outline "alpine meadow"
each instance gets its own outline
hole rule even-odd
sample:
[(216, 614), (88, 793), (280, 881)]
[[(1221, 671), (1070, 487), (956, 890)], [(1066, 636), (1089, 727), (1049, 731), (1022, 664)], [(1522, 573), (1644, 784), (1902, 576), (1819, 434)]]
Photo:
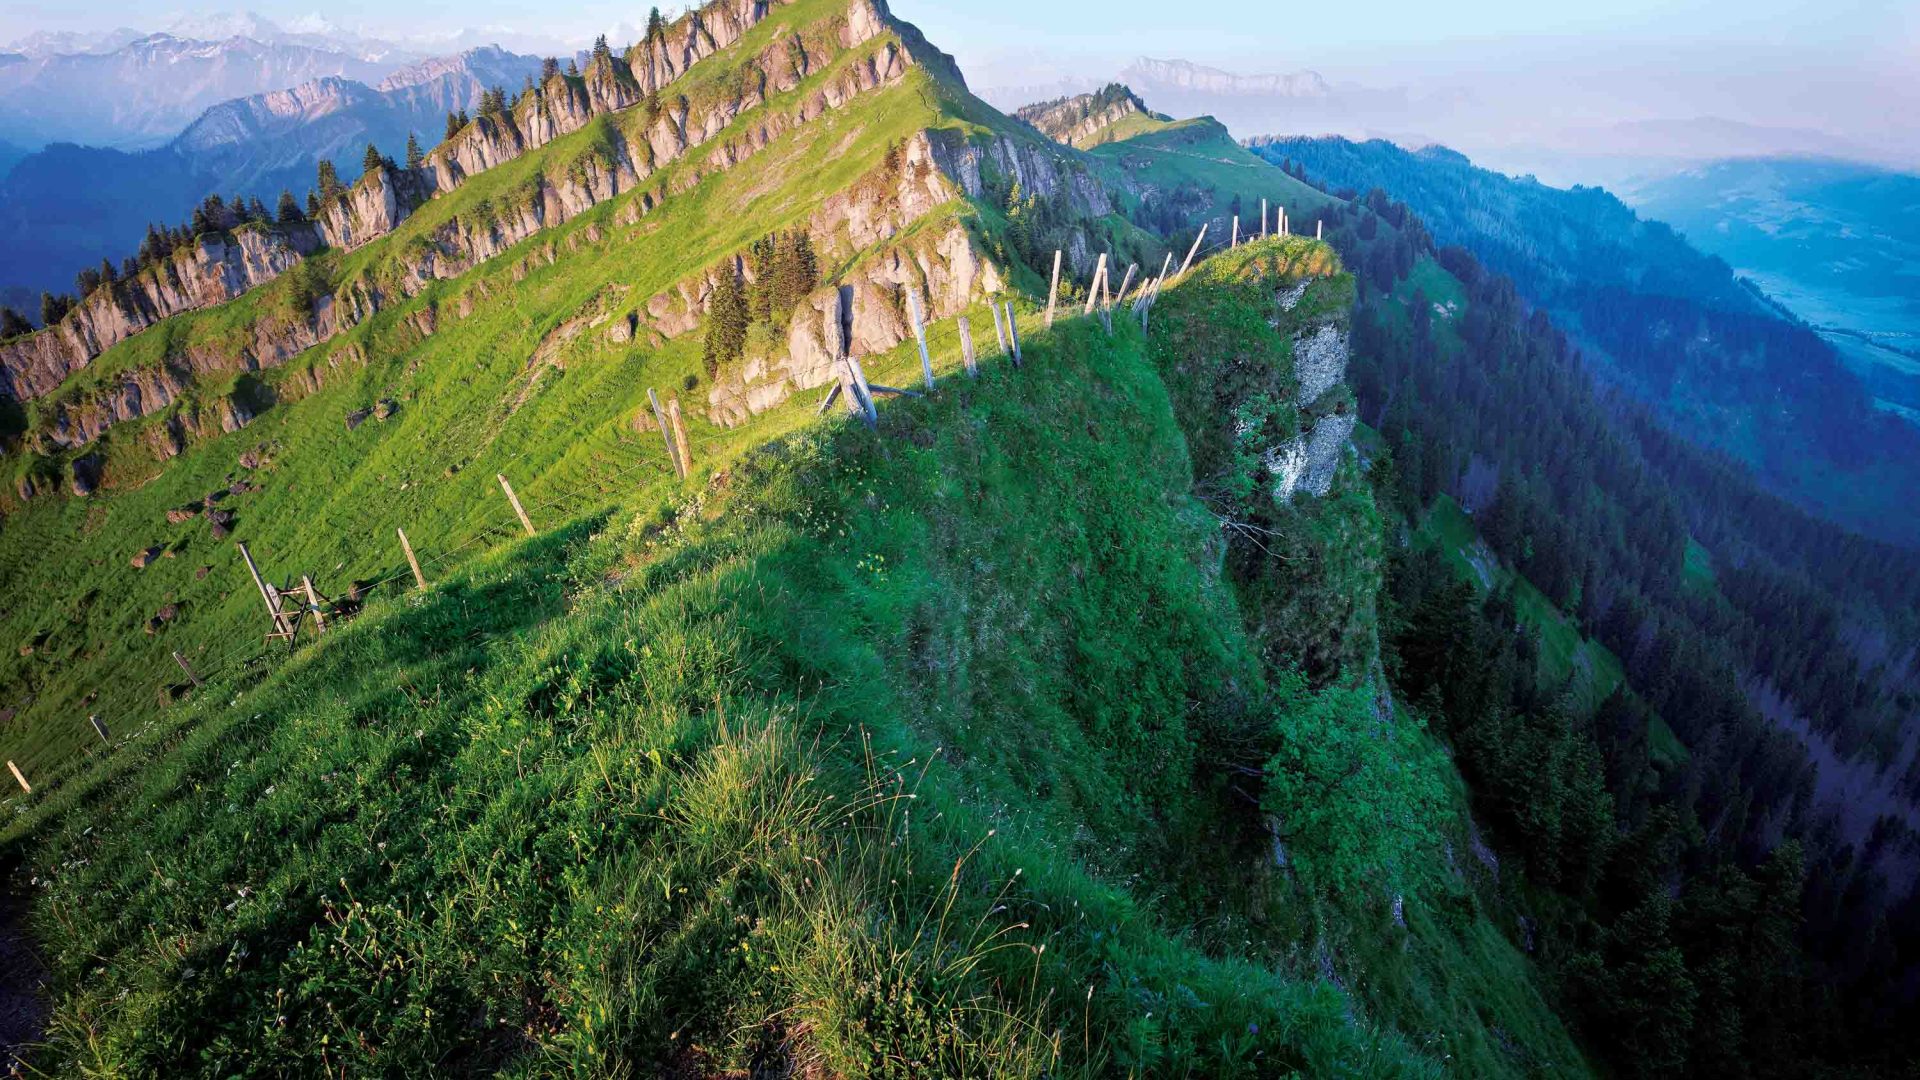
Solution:
[[(0, 222), (0, 490), (0, 1067), (17, 1077), (1872, 1077), (1920, 1069), (1920, 473), (1899, 342), (1810, 321), (1740, 271), (1606, 194), (1477, 169), (1461, 153), (1289, 128), (1300, 85), (1334, 117), (1359, 90), (1147, 60), (1235, 119), (1163, 114), (1140, 89), (1071, 69), (1005, 112), (888, 0), (711, 0), (535, 56), (570, 21), (403, 38), (271, 8), (201, 39), (10, 13), (34, 35), (0, 48)], [(100, 108), (31, 108), (83, 69), (144, 89), (114, 116), (150, 143), (80, 147)], [(1749, 230), (1739, 249), (1787, 265), (1813, 241)], [(1165, 11), (1100, 14), (1147, 47)], [(959, 18), (1014, 33), (998, 3)], [(189, 124), (165, 108), (224, 92)]]

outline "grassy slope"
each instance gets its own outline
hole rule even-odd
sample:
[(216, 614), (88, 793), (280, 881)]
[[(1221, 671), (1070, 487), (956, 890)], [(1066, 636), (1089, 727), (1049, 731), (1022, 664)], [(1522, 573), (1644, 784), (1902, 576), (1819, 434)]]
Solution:
[[(228, 678), (117, 748), (104, 770), (45, 794), (7, 833), (42, 887), (37, 926), (59, 978), (54, 1061), (125, 1072), (517, 1071), (720, 1068), (801, 1053), (846, 1074), (1025, 1073), (1057, 1056), (1069, 1071), (1429, 1073), (1449, 1056), (1480, 1073), (1580, 1068), (1519, 955), (1435, 854), (1406, 932), (1387, 924), (1376, 900), (1318, 896), (1251, 868), (1265, 850), (1210, 763), (1258, 724), (1264, 670), (1216, 568), (1214, 526), (1195, 501), (1174, 399), (1128, 323), (1112, 340), (1074, 319), (1029, 339), (1026, 370), (990, 363), (981, 381), (950, 380), (938, 398), (889, 407), (877, 436), (843, 423), (811, 426), (733, 464), (699, 490), (623, 492), (536, 539), (494, 547), (422, 597), (381, 601), (342, 632), (276, 668)], [(1320, 981), (1324, 956), (1351, 998)]]
[[(622, 487), (664, 483), (665, 458), (657, 433), (633, 430), (650, 385), (665, 394), (699, 371), (697, 342), (610, 344), (593, 328), (562, 350), (560, 367), (534, 373), (539, 388), (514, 412), (529, 377), (526, 364), (548, 332), (605, 293), (619, 292), (622, 311), (768, 232), (798, 224), (822, 199), (878, 165), (886, 142), (945, 120), (931, 108), (922, 72), (906, 87), (828, 114), (763, 150), (752, 166), (709, 177), (628, 227), (614, 221), (629, 194), (539, 235), (457, 280), (442, 282), (265, 377), (289, 389), (303, 367), (329, 373), (327, 388), (160, 468), (146, 455), (139, 432), (165, 415), (114, 429), (105, 444), (131, 488), (92, 500), (44, 499), (5, 519), (0, 539), (0, 608), (6, 641), (25, 643), (50, 635), (30, 656), (0, 653), (0, 683), (36, 695), (4, 731), (5, 751), (34, 776), (47, 776), (89, 745), (88, 711), (119, 725), (150, 711), (159, 681), (177, 678), (169, 653), (178, 648), (203, 667), (258, 648), (259, 604), (230, 544), (213, 541), (202, 521), (169, 527), (163, 513), (245, 474), (265, 490), (224, 501), (239, 517), (235, 529), (277, 581), (310, 572), (325, 593), (337, 596), (351, 579), (380, 580), (405, 570), (391, 529), (401, 525), (430, 560), (487, 531), (502, 536), (513, 522), (493, 477), (505, 471), (531, 508), (559, 499), (549, 518)], [(455, 195), (476, 202), (516, 188), (533, 169), (567, 160), (592, 133), (584, 130), (472, 181)], [(763, 441), (808, 416), (797, 403), (729, 432), (689, 418), (698, 458)], [(271, 302), (270, 285), (228, 306), (178, 319), (127, 344), (150, 350), (167, 334), (195, 334), (205, 320), (227, 325), (247, 316), (231, 310)], [(425, 213), (392, 236), (351, 254), (348, 272), (376, 272), (380, 260), (430, 225)], [(346, 432), (341, 417), (384, 396), (400, 402), (395, 419)], [(234, 465), (244, 450), (264, 443), (281, 447), (271, 468), (254, 477)], [(184, 609), (180, 623), (157, 636), (142, 633), (144, 620), (169, 601)], [(428, 307), (440, 308), (439, 332), (423, 340), (405, 325), (409, 315)], [(127, 566), (134, 552), (159, 542), (177, 551), (142, 572)], [(695, 154), (666, 170), (666, 181), (700, 160)], [(552, 267), (538, 254), (550, 243), (563, 255)], [(467, 319), (452, 315), (464, 298), (475, 305)], [(372, 358), (362, 368), (349, 358), (358, 349)]]
[[(1309, 220), (1316, 210), (1330, 203), (1329, 197), (1292, 177), (1240, 146), (1222, 126), (1208, 116), (1168, 122), (1132, 116), (1129, 131), (1091, 149), (1090, 153), (1104, 175), (1167, 189), (1189, 182), (1211, 190), (1214, 200), (1204, 216), (1217, 217), (1227, 214), (1233, 195), (1242, 196), (1242, 230), (1256, 232), (1259, 199), (1268, 198), (1273, 206), (1284, 206), (1296, 220)], [(1216, 227), (1226, 228), (1224, 220)]]
[[(494, 549), (422, 599), (383, 602), (333, 639), (269, 673), (226, 682), (121, 747), (78, 815), (78, 784), (52, 792), (14, 832), (35, 828), (42, 924), (63, 988), (55, 1025), (60, 1060), (132, 1071), (259, 1069), (263, 1054), (282, 1068), (606, 1070), (623, 1061), (743, 1064), (787, 1034), (840, 1070), (874, 1070), (873, 1040), (923, 1066), (1024, 1070), (1030, 1055), (1226, 1074), (1262, 1062), (1374, 1073), (1426, 1070), (1402, 1043), (1349, 1025), (1339, 995), (1266, 960), (1209, 959), (1147, 899), (1169, 889), (1192, 905), (1239, 871), (1205, 861), (1221, 798), (1198, 756), (1260, 674), (1208, 562), (1171, 404), (1129, 330), (1115, 347), (1088, 325), (1030, 339), (1026, 373), (998, 366), (928, 402), (891, 407), (879, 436), (839, 423), (794, 435), (696, 492), (621, 498), (537, 539)], [(929, 911), (957, 950), (912, 940)], [(951, 1030), (943, 1010), (979, 996), (979, 1011)], [(950, 901), (940, 881), (973, 848)]]
[[(654, 435), (631, 428), (646, 386), (671, 387), (698, 368), (693, 343), (615, 348), (584, 334), (516, 412), (527, 358), (549, 330), (615, 282), (636, 301), (767, 230), (798, 220), (827, 185), (798, 165), (828, 159), (841, 181), (861, 175), (891, 137), (950, 119), (943, 87), (927, 84), (782, 139), (755, 168), (707, 180), (628, 228), (605, 205), (295, 361), (317, 365), (357, 344), (372, 358), (319, 393), (193, 452), (133, 491), (35, 505), (0, 536), (8, 609), (53, 636), (21, 664), (41, 696), (0, 738), (42, 783), (35, 800), (10, 797), (3, 861), (24, 856), (44, 893), (35, 924), (63, 982), (53, 1030), (58, 1061), (146, 1071), (480, 1068), (605, 1071), (617, 1063), (742, 1064), (792, 1046), (852, 1072), (915, 1070), (872, 1049), (1011, 1073), (1057, 1054), (1075, 1065), (1224, 1074), (1287, 1066), (1365, 1074), (1430, 1071), (1449, 1055), (1483, 1073), (1581, 1066), (1514, 947), (1476, 909), (1471, 886), (1430, 865), (1434, 903), (1409, 903), (1410, 933), (1384, 925), (1378, 901), (1248, 885), (1252, 835), (1207, 765), (1213, 742), (1249, 723), (1244, 693), (1264, 679), (1192, 497), (1176, 411), (1124, 322), (1118, 347), (1073, 324), (1028, 339), (1030, 368), (890, 410), (886, 437), (814, 425), (798, 401), (731, 433), (694, 425), (704, 484), (668, 481)], [(275, 446), (260, 493), (227, 500), (273, 577), (318, 569), (324, 586), (404, 573), (389, 527), (406, 525), (440, 585), (426, 597), (385, 597), (325, 646), (273, 664), (216, 663), (260, 653), (255, 603), (227, 547), (184, 525), (178, 557), (134, 573), (126, 550), (169, 534), (160, 512), (225, 482), (242, 450)], [(182, 645), (216, 684), (154, 720), (149, 693)], [(518, 543), (493, 471), (511, 476), (548, 533)], [(388, 395), (401, 403), (394, 420), (344, 432), (342, 413)], [(868, 362), (875, 381), (909, 385), (918, 360), (907, 348)], [(1352, 543), (1344, 511), (1299, 520), (1308, 542)], [(117, 722), (120, 745), (91, 761), (85, 710)], [(163, 599), (185, 600), (183, 621), (151, 639), (137, 625)], [(417, 341), (404, 316), (439, 303), (441, 331)], [(941, 893), (939, 884), (991, 824), (999, 829)], [(554, 267), (523, 258), (551, 241), (565, 254)], [(933, 339), (946, 371), (957, 351), (944, 324)], [(914, 933), (930, 926), (960, 947), (932, 949)], [(1340, 506), (1371, 506), (1349, 474)]]

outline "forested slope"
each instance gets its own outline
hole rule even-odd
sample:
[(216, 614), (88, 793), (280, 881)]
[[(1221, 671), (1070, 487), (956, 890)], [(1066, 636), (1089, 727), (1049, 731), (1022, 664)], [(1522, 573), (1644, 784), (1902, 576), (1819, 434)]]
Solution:
[(1702, 446), (1725, 453), (1752, 469), (1768, 489), (1857, 532), (1911, 546), (1920, 540), (1920, 516), (1913, 512), (1912, 494), (1920, 488), (1920, 431), (1872, 405), (1871, 395), (1830, 345), (1806, 326), (1786, 316), (1718, 259), (1702, 254), (1660, 221), (1642, 220), (1611, 194), (1596, 188), (1559, 189), (1473, 167), (1466, 158), (1436, 146), (1412, 153), (1379, 140), (1361, 143), (1331, 137), (1254, 140), (1256, 153), (1351, 195), (1381, 188), (1417, 213), (1440, 245), (1462, 245), (1490, 270), (1511, 278), (1521, 299), (1550, 311), (1560, 328), (1580, 343), (1591, 369), (1650, 405), (1667, 426)]
[[(1671, 434), (1648, 408), (1592, 382), (1567, 334), (1461, 247), (1436, 247), (1415, 213), (1378, 190), (1346, 206), (1329, 225), (1331, 241), (1360, 267), (1353, 380), (1362, 415), (1383, 436), (1376, 479), (1385, 504), (1411, 525), (1443, 515), (1455, 497), (1473, 511), (1468, 535), (1527, 578), (1527, 588), (1486, 589), (1429, 543), (1410, 542), (1390, 575), (1389, 639), (1402, 692), (1439, 715), (1497, 845), (1519, 856), (1539, 953), (1559, 976), (1581, 1025), (1622, 1069), (1641, 1075), (1798, 1075), (1840, 1061), (1871, 1070), (1899, 1069), (1912, 1053), (1900, 1036), (1914, 1011), (1909, 979), (1920, 945), (1915, 905), (1911, 726), (1915, 679), (1910, 642), (1920, 570), (1910, 552), (1849, 534), (1766, 495), (1743, 471)], [(1541, 678), (1549, 637), (1528, 593), (1534, 585), (1552, 608), (1618, 657), (1626, 680), (1596, 709), (1586, 708), (1573, 684)], [(1815, 765), (1891, 780), (1894, 794), (1863, 803)]]

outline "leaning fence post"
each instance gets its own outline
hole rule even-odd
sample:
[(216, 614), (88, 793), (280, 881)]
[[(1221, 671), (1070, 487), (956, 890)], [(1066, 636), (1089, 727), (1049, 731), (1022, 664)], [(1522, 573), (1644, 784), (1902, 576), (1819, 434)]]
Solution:
[(989, 298), (989, 308), (992, 315), (998, 344), (1001, 354), (1011, 355), (1002, 322), (1001, 312), (998, 303)]
[(427, 584), (418, 561), (403, 528), (397, 528), (398, 537), (419, 590), (424, 592), (427, 588)]
[(194, 687), (198, 688), (203, 685), (200, 679), (192, 670), (186, 660), (178, 650), (174, 650), (172, 655), (176, 662), (187, 676)]
[(1203, 223), (1201, 230), (1196, 237), (1187, 254), (1180, 269), (1182, 276), (1187, 271), (1206, 234), (1209, 223)]
[(1130, 264), (1123, 278), (1122, 284), (1115, 295), (1113, 302), (1109, 306), (1116, 306), (1120, 303), (1124, 303), (1138, 268), (1137, 264)]
[(677, 397), (671, 397), (667, 404), (668, 419), (672, 425), (678, 459), (681, 463), (683, 478), (691, 473), (691, 453)]
[(10, 771), (25, 793), (32, 794), (32, 788), (18, 767), (12, 760), (8, 760), (7, 764)]
[(925, 330), (916, 291), (910, 287), (906, 290), (910, 317), (922, 361), (924, 383), (927, 391), (935, 390), (935, 381), (930, 359)]
[(88, 716), (88, 719), (93, 728), (105, 743), (111, 746), (111, 738), (108, 729), (96, 714)]
[(538, 535), (506, 477), (502, 474), (496, 474), (497, 479), (529, 537)]
[(877, 426), (877, 410), (873, 400), (871, 389), (858, 358), (849, 355), (845, 359), (848, 370), (852, 377), (851, 387), (862, 418), (870, 428)]
[(281, 611), (276, 593), (263, 579), (245, 543), (238, 541), (237, 546), (250, 575), (258, 590), (268, 610), (277, 632), (286, 636), (291, 643), (293, 631), (286, 621), (285, 616)]
[(685, 477), (685, 469), (679, 459), (674, 446), (673, 437), (654, 389), (649, 387), (648, 396), (656, 422), (662, 434), (667, 456), (676, 476)]
[(1016, 366), (1020, 366), (1022, 361), (1021, 350), (1017, 325), (1011, 301), (1005, 301), (1005, 309), (1007, 325), (1012, 351), (1011, 355)]
[(1057, 248), (1054, 256), (1045, 322), (1045, 326), (1050, 329), (1053, 324), (1061, 265), (1061, 250)]
[(978, 372), (974, 346), (971, 335), (969, 322), (965, 315), (959, 315), (956, 320), (962, 351), (964, 369), (969, 376), (977, 376)]
[(326, 633), (325, 617), (321, 610), (320, 599), (308, 575), (303, 574), (301, 579), (310, 609), (315, 619), (316, 627), (320, 633)]
[(1101, 286), (1101, 281), (1105, 274), (1107, 255), (1103, 252), (1098, 257), (1096, 269), (1090, 282), (1088, 294), (1083, 310), (1083, 316), (1090, 315), (1100, 294)]

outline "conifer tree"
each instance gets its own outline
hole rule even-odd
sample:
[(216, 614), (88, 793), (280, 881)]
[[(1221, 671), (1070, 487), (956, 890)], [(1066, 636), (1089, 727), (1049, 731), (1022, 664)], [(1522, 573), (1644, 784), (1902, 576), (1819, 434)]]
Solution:
[(9, 306), (0, 306), (0, 338), (8, 338), (31, 332), (33, 328), (30, 322), (26, 318)]
[(316, 220), (320, 217), (322, 210), (321, 204), (316, 193), (310, 188), (306, 198), (305, 214), (309, 219)]
[(66, 311), (66, 307), (63, 303), (64, 297), (57, 297), (49, 292), (42, 291), (40, 305), (41, 321), (43, 326), (51, 326), (60, 321)]
[(341, 196), (344, 190), (339, 178), (337, 169), (330, 159), (320, 159), (317, 164), (317, 179), (320, 198), (323, 202), (331, 201)]
[(561, 72), (557, 58), (549, 56), (542, 60), (540, 80), (543, 85)]
[(424, 154), (415, 134), (410, 130), (406, 146), (406, 167), (410, 170), (418, 170), (424, 163)]
[(447, 114), (443, 141), (454, 137), (465, 126), (460, 117), (450, 110)]
[(305, 219), (299, 205), (290, 191), (284, 188), (279, 197), (276, 210), (278, 219), (282, 224), (297, 224)]
[(272, 222), (272, 218), (261, 200), (257, 196), (249, 199), (248, 206), (249, 217), (254, 221), (264, 223)]
[(704, 348), (704, 364), (709, 377), (715, 376), (722, 364), (738, 359), (743, 355), (747, 332), (750, 322), (747, 298), (734, 268), (730, 264), (721, 274), (710, 305)]
[(596, 37), (592, 51), (592, 58), (595, 63), (611, 59), (611, 48), (604, 33)]
[(664, 41), (666, 29), (666, 23), (658, 7), (651, 8), (647, 22), (644, 40), (650, 45)]
[(363, 175), (377, 172), (382, 167), (383, 161), (381, 154), (373, 143), (369, 142), (366, 147), (363, 157)]
[(571, 57), (568, 62), (567, 71), (567, 76), (577, 78), (580, 74), (576, 60)]

